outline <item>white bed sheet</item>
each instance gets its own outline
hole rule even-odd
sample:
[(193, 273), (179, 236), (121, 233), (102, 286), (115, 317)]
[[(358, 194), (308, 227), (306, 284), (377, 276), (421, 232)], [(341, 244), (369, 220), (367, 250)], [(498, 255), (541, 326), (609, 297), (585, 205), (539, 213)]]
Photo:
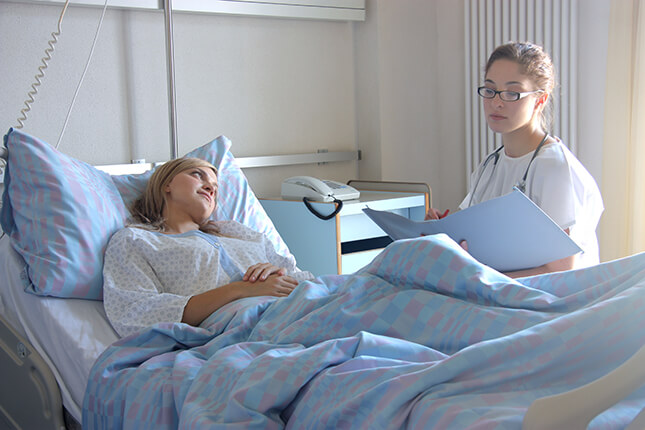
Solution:
[(11, 246), (10, 239), (5, 235), (0, 241), (0, 279), (4, 278), (6, 283), (0, 286), (0, 313), (33, 345), (50, 367), (60, 387), (63, 403), (70, 414), (80, 423), (83, 398), (90, 370), (97, 357), (112, 343), (119, 338), (106, 318), (102, 302), (88, 300), (41, 297), (24, 292), (20, 276), (25, 264), (23, 259)]

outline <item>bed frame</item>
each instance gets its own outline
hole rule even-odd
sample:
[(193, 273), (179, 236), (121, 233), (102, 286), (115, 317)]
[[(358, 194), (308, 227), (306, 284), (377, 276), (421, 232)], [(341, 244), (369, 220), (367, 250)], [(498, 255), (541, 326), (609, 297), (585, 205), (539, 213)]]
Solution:
[(41, 356), (29, 342), (12, 328), (10, 324), (0, 315), (0, 366), (3, 370), (3, 379), (0, 390), (0, 426), (9, 429), (52, 429), (81, 428), (78, 424), (63, 408), (59, 387), (53, 374), (49, 367)]

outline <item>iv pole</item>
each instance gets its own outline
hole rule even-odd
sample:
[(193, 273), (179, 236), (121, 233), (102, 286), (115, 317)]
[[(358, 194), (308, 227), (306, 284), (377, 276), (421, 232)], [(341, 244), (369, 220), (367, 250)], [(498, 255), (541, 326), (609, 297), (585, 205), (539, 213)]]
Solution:
[(168, 84), (169, 117), (170, 135), (170, 147), (171, 159), (177, 158), (178, 154), (177, 129), (176, 97), (175, 84), (174, 59), (173, 30), (172, 7), (172, 0), (164, 0), (165, 31), (166, 39), (166, 48)]

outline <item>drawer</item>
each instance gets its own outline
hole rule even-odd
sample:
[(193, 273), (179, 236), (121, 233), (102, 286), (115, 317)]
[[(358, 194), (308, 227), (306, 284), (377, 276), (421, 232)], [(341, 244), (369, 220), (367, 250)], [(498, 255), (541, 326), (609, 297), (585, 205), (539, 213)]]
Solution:
[[(340, 242), (346, 242), (383, 236), (388, 236), (385, 232), (364, 213), (341, 216), (340, 229)], [(409, 209), (392, 209), (391, 212), (407, 217), (409, 217)]]
[(355, 272), (371, 262), (384, 248), (370, 250), (358, 252), (347, 254), (343, 254), (341, 258), (341, 266), (342, 274), (350, 274)]

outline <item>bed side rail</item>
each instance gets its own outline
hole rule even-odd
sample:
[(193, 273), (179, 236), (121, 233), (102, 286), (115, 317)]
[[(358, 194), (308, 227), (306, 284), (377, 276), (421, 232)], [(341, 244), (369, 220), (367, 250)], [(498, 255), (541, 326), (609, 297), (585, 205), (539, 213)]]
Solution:
[(11, 429), (65, 429), (62, 401), (58, 385), (50, 369), (32, 345), (16, 332), (0, 314), (0, 370), (2, 383), (0, 383), (0, 427), (5, 426)]

